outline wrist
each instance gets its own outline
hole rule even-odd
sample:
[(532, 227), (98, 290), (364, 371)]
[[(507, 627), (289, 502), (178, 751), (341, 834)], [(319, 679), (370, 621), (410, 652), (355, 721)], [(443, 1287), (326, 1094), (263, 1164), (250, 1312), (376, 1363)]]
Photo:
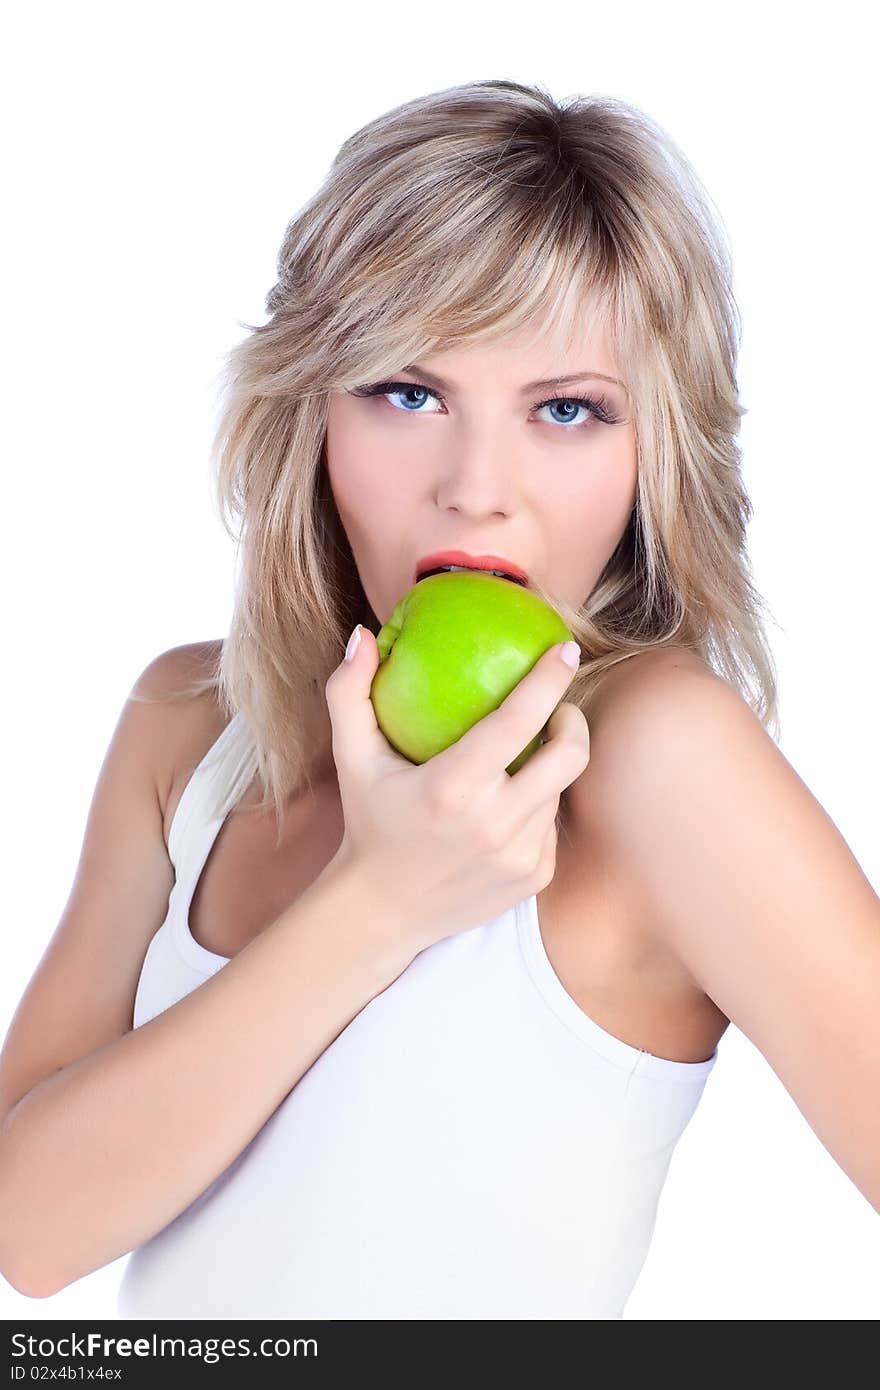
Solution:
[(396, 910), (393, 888), (387, 888), (363, 861), (354, 860), (344, 843), (313, 885), (320, 883), (332, 902), (334, 919), (343, 931), (349, 934), (354, 948), (364, 948), (367, 959), (376, 969), (381, 991), (404, 971), (425, 945), (417, 940), (413, 924)]

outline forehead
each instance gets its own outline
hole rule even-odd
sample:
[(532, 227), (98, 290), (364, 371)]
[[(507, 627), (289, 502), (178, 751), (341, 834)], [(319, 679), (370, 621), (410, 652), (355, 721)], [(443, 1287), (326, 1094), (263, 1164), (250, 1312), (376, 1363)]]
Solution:
[(591, 305), (585, 305), (572, 312), (569, 323), (547, 315), (536, 316), (524, 325), (498, 333), (486, 333), (462, 344), (441, 348), (419, 360), (441, 374), (455, 377), (458, 372), (475, 372), (485, 367), (518, 381), (584, 370), (591, 370), (612, 375), (621, 375), (612, 337), (602, 316)]

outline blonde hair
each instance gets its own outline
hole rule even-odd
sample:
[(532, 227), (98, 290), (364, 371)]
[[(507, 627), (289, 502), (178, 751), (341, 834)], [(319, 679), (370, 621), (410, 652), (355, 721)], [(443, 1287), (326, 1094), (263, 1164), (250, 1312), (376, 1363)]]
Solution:
[(774, 737), (778, 737), (777, 675), (764, 628), (764, 605), (752, 582), (744, 535), (752, 510), (741, 477), (736, 363), (740, 326), (722, 227), (696, 174), (670, 138), (645, 113), (611, 96), (585, 96), (558, 103), (542, 87), (489, 79), (445, 89), (403, 104), (365, 125), (342, 144), (321, 187), (290, 222), (279, 251), (277, 282), (266, 297), (267, 320), (229, 352), (222, 375), (222, 410), (212, 448), (218, 511), (242, 558), (230, 631), (207, 677), (175, 692), (176, 699), (214, 691), (229, 716), (241, 710), (251, 742), (252, 766), (280, 820), (287, 799), (308, 784), (332, 733), (323, 689), (357, 621), (379, 633), (330, 492), (323, 457), (329, 393), (388, 378), (403, 364), (458, 345), (497, 340), (524, 327), (548, 323), (574, 342), (580, 325), (601, 322), (629, 388), (638, 452), (638, 495), (626, 529), (582, 609), (548, 596), (581, 645), (584, 665), (566, 696), (586, 712), (604, 673), (622, 660), (665, 645), (689, 648), (739, 691)]

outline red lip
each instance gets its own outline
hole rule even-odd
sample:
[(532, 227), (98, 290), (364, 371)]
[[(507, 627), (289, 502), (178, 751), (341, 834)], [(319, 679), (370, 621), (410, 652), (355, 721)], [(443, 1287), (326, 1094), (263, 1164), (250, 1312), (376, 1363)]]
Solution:
[(524, 570), (513, 562), (502, 557), (490, 555), (474, 556), (462, 551), (454, 550), (447, 550), (429, 554), (421, 558), (416, 565), (413, 581), (415, 584), (425, 572), (446, 565), (459, 565), (477, 569), (495, 569), (503, 571), (528, 584), (528, 576)]

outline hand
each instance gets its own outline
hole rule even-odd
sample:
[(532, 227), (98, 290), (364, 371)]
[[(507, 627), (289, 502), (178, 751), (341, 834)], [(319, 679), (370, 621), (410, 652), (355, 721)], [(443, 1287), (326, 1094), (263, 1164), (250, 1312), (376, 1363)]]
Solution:
[[(562, 791), (579, 777), (590, 761), (589, 725), (578, 707), (561, 699), (575, 674), (560, 658), (560, 643), (547, 650), (499, 706), (445, 750), (418, 766), (395, 751), (378, 726), (369, 693), (380, 658), (374, 634), (362, 626), (360, 643), (351, 662), (342, 661), (326, 682), (325, 693), (332, 726), (332, 747), (344, 816), (344, 834), (332, 866), (352, 868), (416, 952), (447, 936), (492, 920), (522, 899), (543, 889), (553, 879), (556, 863), (556, 816)], [(547, 739), (513, 777), (505, 769), (546, 724)]]

